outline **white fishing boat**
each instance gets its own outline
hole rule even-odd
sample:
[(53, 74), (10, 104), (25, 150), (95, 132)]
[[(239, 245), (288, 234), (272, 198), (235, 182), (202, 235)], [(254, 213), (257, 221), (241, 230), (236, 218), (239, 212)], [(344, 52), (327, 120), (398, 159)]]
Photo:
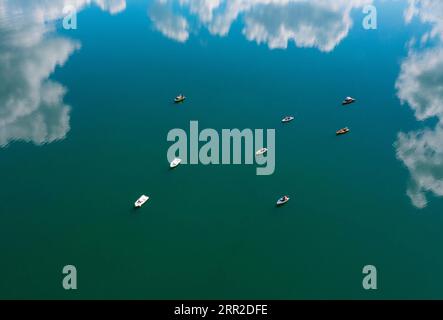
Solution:
[(283, 118), (282, 121), (283, 123), (287, 123), (292, 121), (293, 119), (294, 121), (294, 117), (292, 116), (287, 116)]
[(175, 158), (170, 164), (170, 168), (174, 168), (178, 166), (182, 161), (180, 158)]
[(174, 100), (175, 103), (180, 103), (184, 101), (185, 101), (186, 97), (183, 95), (181, 94), (177, 96)]
[(276, 204), (278, 206), (280, 206), (286, 203), (290, 200), (289, 196), (284, 196), (279, 199), (278, 200)]
[(134, 206), (137, 208), (140, 208), (142, 206), (149, 200), (149, 196), (143, 195), (135, 202)]
[(343, 100), (342, 105), (348, 105), (353, 103), (357, 100), (351, 97), (347, 97)]
[(260, 149), (256, 152), (256, 154), (257, 156), (265, 154), (268, 150), (267, 148), (262, 148)]

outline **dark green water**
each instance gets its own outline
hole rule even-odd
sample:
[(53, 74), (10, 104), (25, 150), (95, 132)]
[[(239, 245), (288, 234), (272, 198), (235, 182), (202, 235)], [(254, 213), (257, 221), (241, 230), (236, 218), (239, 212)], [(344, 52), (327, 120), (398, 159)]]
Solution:
[[(338, 1), (325, 4), (321, 1), (225, 1), (211, 9), (211, 1), (104, 1), (105, 5), (79, 1), (77, 30), (62, 29), (64, 1), (0, 0), (0, 298), (79, 298), (202, 299), (221, 298), (264, 299), (349, 298), (358, 299), (443, 298), (443, 257), (440, 246), (443, 241), (443, 117), (443, 5), (438, 1), (417, 1), (414, 9), (405, 1), (377, 1), (378, 25), (376, 31), (362, 28), (364, 1)], [(256, 176), (256, 165), (183, 165), (171, 172), (166, 157), (168, 131), (177, 127), (188, 131), (190, 120), (198, 120), (200, 128), (276, 129), (276, 167), (273, 176)], [(62, 288), (62, 266), (74, 264), (78, 272), (78, 291), (67, 291)], [(373, 264), (378, 270), (378, 290), (367, 291), (362, 288), (362, 267)], [(132, 208), (134, 201), (144, 192), (152, 198), (139, 212)], [(275, 208), (275, 201), (283, 194), (291, 195), (291, 200), (285, 207)], [(183, 105), (173, 105), (170, 100), (182, 91), (189, 97)], [(357, 103), (343, 108), (339, 102), (349, 94), (358, 99)], [(296, 120), (284, 127), (279, 120), (286, 114), (295, 114)], [(347, 125), (352, 129), (349, 135), (336, 138), (335, 131)]]

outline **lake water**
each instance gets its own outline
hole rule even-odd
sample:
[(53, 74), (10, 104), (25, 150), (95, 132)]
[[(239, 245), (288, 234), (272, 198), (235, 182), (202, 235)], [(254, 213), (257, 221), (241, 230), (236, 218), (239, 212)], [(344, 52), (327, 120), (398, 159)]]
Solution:
[[(67, 30), (63, 27), (64, 9), (70, 1), (0, 0), (0, 298), (32, 298), (251, 299), (356, 299), (443, 298), (443, 161), (443, 5), (442, 1), (298, 0), (172, 1), (76, 0), (77, 29)], [(166, 153), (172, 143), (165, 140), (170, 129), (179, 128), (188, 131), (191, 120), (197, 120), (201, 129), (276, 129), (275, 173), (265, 176), (256, 176), (256, 165), (184, 165), (170, 171)], [(62, 289), (64, 265), (75, 265), (78, 273), (78, 288), (75, 292)], [(366, 264), (377, 267), (377, 290), (362, 289), (362, 269)], [(377, 29), (364, 29), (365, 5), (374, 5), (377, 10)], [(135, 211), (132, 204), (143, 193), (152, 197), (141, 210)], [(292, 201), (277, 209), (275, 201), (286, 193)], [(180, 92), (189, 98), (178, 106), (170, 102)], [(340, 103), (349, 94), (358, 101), (344, 108)], [(352, 132), (337, 138), (335, 131), (348, 125)], [(295, 115), (295, 121), (283, 126), (280, 121), (284, 115)]]

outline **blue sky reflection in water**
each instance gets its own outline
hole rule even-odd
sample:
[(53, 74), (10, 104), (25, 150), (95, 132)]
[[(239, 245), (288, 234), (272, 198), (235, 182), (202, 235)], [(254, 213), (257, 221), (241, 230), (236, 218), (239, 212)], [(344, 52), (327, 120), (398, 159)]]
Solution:
[[(439, 1), (307, 1), (303, 0), (165, 1), (54, 1), (0, 0), (0, 138), (1, 194), (0, 208), (1, 298), (441, 298), (443, 258), (439, 246), (442, 241), (443, 213), (443, 4)], [(171, 128), (188, 129), (190, 120), (198, 120), (202, 128), (276, 128), (276, 172), (270, 177), (257, 177), (253, 166), (183, 166), (172, 172), (168, 170), (166, 135)], [(74, 294), (61, 289), (61, 269), (65, 264), (75, 264), (79, 273), (79, 289)], [(362, 267), (368, 264), (378, 266), (380, 288), (374, 293), (361, 289)], [(374, 3), (378, 13), (378, 30), (366, 30), (362, 27), (363, 7)], [(78, 10), (78, 30), (62, 29), (63, 8), (70, 3)], [(144, 192), (153, 198), (141, 212), (134, 212), (130, 205)], [(291, 203), (277, 210), (273, 205), (281, 194), (291, 194)], [(176, 107), (169, 102), (180, 91), (189, 97), (185, 104)], [(357, 98), (357, 103), (343, 109), (339, 103), (347, 94)], [(337, 138), (334, 131), (347, 125), (352, 129), (349, 135)], [(281, 126), (280, 119), (290, 113), (297, 117), (289, 126)]]

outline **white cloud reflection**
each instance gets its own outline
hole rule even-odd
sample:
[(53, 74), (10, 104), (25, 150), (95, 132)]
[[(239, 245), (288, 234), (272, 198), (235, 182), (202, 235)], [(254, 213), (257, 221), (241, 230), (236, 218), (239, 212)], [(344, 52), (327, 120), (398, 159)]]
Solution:
[(69, 56), (79, 46), (75, 42), (59, 38), (41, 41), (31, 46), (10, 48), (11, 51), (7, 51), (2, 48), (0, 54), (0, 77), (2, 84), (0, 91), (0, 146), (5, 146), (11, 141), (17, 140), (30, 141), (39, 144), (64, 138), (69, 129), (69, 107), (62, 102), (65, 91), (64, 87), (59, 84), (48, 79), (57, 65), (63, 65)]
[(183, 16), (173, 13), (172, 8), (171, 9), (172, 4), (165, 0), (160, 0), (153, 3), (150, 7), (148, 12), (149, 16), (155, 27), (159, 31), (164, 35), (169, 38), (173, 39), (180, 42), (185, 42), (189, 37), (189, 25), (187, 20)]
[(63, 8), (67, 5), (74, 6), (78, 11), (92, 3), (111, 13), (115, 13), (124, 9), (126, 5), (125, 0), (7, 0), (0, 0), (0, 147), (4, 147), (13, 141), (19, 140), (41, 144), (47, 143), (64, 138), (69, 130), (69, 119), (70, 107), (63, 102), (66, 89), (60, 84), (48, 79), (57, 66), (63, 66), (71, 54), (80, 47), (78, 42), (54, 35), (48, 36), (49, 32), (54, 30), (54, 22), (63, 17)]
[(424, 40), (431, 38), (437, 37), (443, 40), (443, 1), (433, 0), (408, 0), (408, 7), (405, 13), (405, 20), (408, 24), (415, 18), (417, 18), (423, 23), (432, 25), (431, 31), (427, 32), (422, 36)]
[(422, 49), (410, 48), (408, 56), (402, 63), (400, 74), (396, 82), (397, 94), (401, 101), (408, 104), (414, 112), (417, 120), (421, 121), (433, 118), (437, 119), (437, 123), (434, 128), (428, 128), (408, 133), (399, 133), (395, 146), (398, 159), (402, 161), (409, 170), (411, 177), (407, 192), (413, 204), (418, 208), (423, 208), (427, 206), (427, 193), (431, 193), (436, 196), (443, 196), (443, 54), (443, 2), (436, 0), (411, 0), (405, 15), (406, 23), (415, 18), (431, 25), (431, 30), (422, 36), (422, 45), (434, 39), (433, 46)]
[[(370, 4), (373, 0), (338, 0), (334, 1), (324, 0), (177, 0), (155, 0), (154, 9), (149, 10), (149, 15), (155, 27), (166, 36), (172, 39), (183, 42), (188, 39), (190, 26), (185, 17), (175, 14), (174, 10), (177, 6), (181, 9), (187, 9), (191, 15), (196, 15), (200, 23), (208, 28), (211, 34), (222, 36), (227, 35), (233, 23), (241, 16), (244, 21), (243, 33), (248, 40), (266, 44), (271, 48), (286, 48), (291, 41), (298, 47), (313, 47), (325, 52), (332, 51), (347, 35), (352, 26), (351, 11), (358, 8), (363, 8), (365, 4)], [(178, 20), (173, 23), (174, 19)]]
[(396, 144), (397, 148), (397, 156), (406, 166), (409, 170), (411, 175), (411, 180), (407, 190), (407, 194), (410, 198), (413, 204), (418, 208), (424, 208), (428, 204), (426, 193), (430, 192), (437, 196), (443, 196), (443, 124), (439, 123), (434, 129), (426, 129), (408, 133), (399, 133)]

